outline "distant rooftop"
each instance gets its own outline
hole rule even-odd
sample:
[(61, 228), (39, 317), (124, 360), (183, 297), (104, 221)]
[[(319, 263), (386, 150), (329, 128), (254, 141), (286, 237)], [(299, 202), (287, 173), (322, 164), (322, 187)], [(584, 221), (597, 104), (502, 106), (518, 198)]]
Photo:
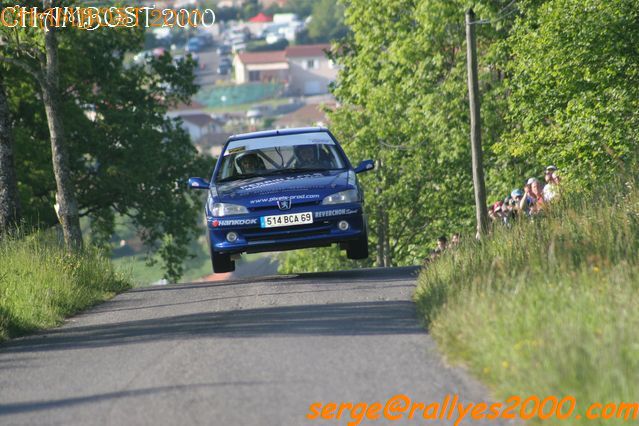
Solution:
[(315, 44), (311, 45), (297, 45), (288, 47), (285, 52), (287, 57), (315, 57), (320, 56), (322, 57), (326, 55), (325, 51), (330, 50), (330, 44)]
[(286, 53), (283, 49), (282, 51), (258, 52), (242, 52), (238, 54), (238, 56), (242, 63), (247, 65), (251, 64), (255, 64), (278, 63), (287, 62)]
[(254, 23), (264, 23), (271, 22), (273, 21), (273, 17), (265, 14), (266, 13), (260, 12), (255, 16), (249, 19), (249, 22)]

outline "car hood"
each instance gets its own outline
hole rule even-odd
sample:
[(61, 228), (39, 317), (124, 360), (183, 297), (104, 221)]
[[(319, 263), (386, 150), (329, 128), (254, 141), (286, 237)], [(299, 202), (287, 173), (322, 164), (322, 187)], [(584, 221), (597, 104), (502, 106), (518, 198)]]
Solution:
[(333, 193), (354, 187), (348, 183), (349, 177), (349, 171), (339, 171), (314, 172), (284, 176), (280, 175), (265, 177), (259, 177), (218, 184), (216, 186), (219, 201), (224, 202), (254, 206), (258, 206), (271, 204), (281, 197), (289, 197), (300, 200), (303, 195), (305, 201), (318, 201)]

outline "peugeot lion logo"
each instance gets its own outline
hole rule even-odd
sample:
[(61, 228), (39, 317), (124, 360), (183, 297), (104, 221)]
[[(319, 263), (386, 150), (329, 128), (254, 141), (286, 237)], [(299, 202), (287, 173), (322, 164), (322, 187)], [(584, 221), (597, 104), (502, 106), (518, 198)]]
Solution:
[(290, 198), (288, 199), (282, 200), (278, 200), (278, 206), (280, 210), (289, 210), (291, 207), (291, 202)]

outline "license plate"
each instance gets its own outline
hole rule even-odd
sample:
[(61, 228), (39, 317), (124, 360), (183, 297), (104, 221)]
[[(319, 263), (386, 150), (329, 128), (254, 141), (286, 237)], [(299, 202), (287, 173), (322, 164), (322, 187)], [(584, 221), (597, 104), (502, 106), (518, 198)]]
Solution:
[(269, 216), (265, 216), (260, 218), (260, 222), (261, 228), (265, 228), (282, 227), (309, 224), (313, 223), (313, 214), (310, 212), (306, 212), (302, 213), (298, 213), (281, 215)]

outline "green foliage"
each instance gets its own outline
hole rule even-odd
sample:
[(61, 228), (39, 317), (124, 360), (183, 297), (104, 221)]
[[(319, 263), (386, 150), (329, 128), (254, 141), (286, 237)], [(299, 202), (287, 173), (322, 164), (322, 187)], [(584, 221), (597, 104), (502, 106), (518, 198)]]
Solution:
[[(184, 183), (189, 174), (206, 175), (213, 164), (210, 160), (198, 156), (188, 136), (175, 121), (165, 117), (169, 105), (190, 99), (197, 89), (193, 82), (194, 61), (188, 60), (174, 63), (169, 54), (151, 59), (144, 65), (126, 66), (124, 60), (125, 52), (142, 48), (143, 32), (139, 30), (103, 28), (95, 31), (69, 29), (59, 32), (59, 48), (63, 119), (70, 153), (73, 178), (81, 215), (90, 218), (93, 243), (106, 247), (113, 232), (115, 214), (127, 215), (131, 218), (146, 246), (161, 255), (167, 278), (177, 282), (183, 271), (182, 262), (188, 255), (187, 244), (198, 232), (196, 227), (200, 214), (201, 200), (186, 192)], [(16, 158), (19, 187), (27, 221), (33, 226), (48, 227), (57, 224), (57, 218), (53, 210), (55, 189), (52, 169), (47, 122), (37, 88), (30, 76), (11, 68), (7, 78), (7, 88), (13, 116), (16, 145)], [(3, 53), (28, 60), (16, 44), (8, 47)], [(20, 30), (13, 35), (24, 38), (35, 37), (28, 31)]]
[(348, 30), (344, 22), (344, 5), (336, 0), (318, 0), (313, 3), (312, 14), (312, 18), (308, 28), (308, 33), (309, 41), (318, 43), (323, 42), (327, 42), (340, 39), (346, 35)]
[(342, 107), (331, 114), (332, 126), (352, 159), (375, 158), (380, 166), (375, 172), (362, 177), (367, 193), (371, 245), (377, 248), (377, 265), (399, 265), (420, 263), (438, 235), (457, 231), (474, 235), (473, 199), (470, 163), (464, 12), (472, 6), (483, 25), (477, 25), (484, 162), (489, 203), (503, 198), (514, 188), (521, 187), (526, 177), (538, 176), (547, 164), (557, 164), (571, 187), (581, 189), (595, 182), (604, 182), (623, 169), (629, 169), (638, 145), (639, 103), (639, 6), (637, 0), (555, 0), (483, 1), (393, 0), (372, 3), (364, 0), (345, 1), (345, 23), (352, 32), (334, 46), (334, 58), (342, 67), (333, 90)]
[(556, 163), (572, 179), (584, 184), (606, 180), (616, 173), (618, 166), (627, 162), (636, 152), (639, 129), (639, 3), (635, 0), (551, 0), (522, 2), (523, 18), (518, 20), (508, 41), (513, 54), (507, 70), (512, 74), (509, 82), (511, 130), (499, 145), (499, 151), (537, 163)]
[[(464, 1), (427, 1), (395, 0), (380, 2), (353, 0), (346, 3), (345, 22), (352, 33), (335, 46), (334, 58), (342, 67), (333, 91), (342, 106), (330, 115), (331, 127), (354, 163), (369, 158), (377, 160), (377, 171), (361, 175), (366, 194), (370, 241), (379, 266), (418, 264), (427, 256), (439, 235), (460, 231), (466, 234), (472, 233), (473, 199), (470, 160), (465, 48), (464, 13), (468, 3)], [(506, 107), (502, 73), (493, 63), (504, 54), (496, 41), (503, 40), (507, 33), (506, 27), (480, 28), (480, 63), (485, 125), (484, 144), (487, 152), (486, 165), (500, 167), (504, 163), (490, 155), (490, 147), (497, 141), (503, 127)], [(505, 5), (487, 1), (479, 4), (476, 9), (486, 18), (493, 16)], [(489, 184), (499, 194), (506, 190), (500, 175), (488, 173)], [(332, 262), (326, 255), (312, 262)], [(492, 186), (493, 177), (501, 184)]]
[(371, 260), (350, 260), (346, 258), (345, 252), (340, 250), (338, 246), (331, 246), (333, 247), (307, 249), (295, 251), (284, 252), (279, 255), (280, 262), (278, 272), (282, 274), (292, 274), (302, 272), (322, 272), (339, 270), (344, 269), (354, 269), (373, 266)]
[(108, 257), (94, 247), (88, 247), (82, 252), (73, 254), (66, 252), (62, 244), (52, 232), (36, 232), (27, 236), (11, 237), (0, 240), (0, 330), (0, 340), (20, 335), (33, 330), (55, 326), (66, 317), (106, 299), (129, 288), (128, 278), (122, 276), (115, 271)]
[(305, 17), (310, 15), (312, 13), (315, 0), (287, 0), (285, 8), (285, 11), (288, 12), (294, 13), (301, 17)]
[[(475, 374), (493, 387), (499, 399), (514, 395), (573, 395), (578, 404), (575, 414), (584, 412), (588, 403), (634, 401), (639, 391), (639, 348), (636, 343), (639, 339), (639, 194), (635, 180), (624, 185), (610, 185), (593, 194), (567, 196), (542, 217), (516, 224), (512, 229), (499, 227), (491, 238), (479, 243), (468, 240), (457, 249), (446, 253), (421, 272), (415, 298), (432, 334), (450, 359), (464, 362)], [(626, 424), (618, 420), (594, 421), (573, 418), (563, 422), (568, 425)]]

